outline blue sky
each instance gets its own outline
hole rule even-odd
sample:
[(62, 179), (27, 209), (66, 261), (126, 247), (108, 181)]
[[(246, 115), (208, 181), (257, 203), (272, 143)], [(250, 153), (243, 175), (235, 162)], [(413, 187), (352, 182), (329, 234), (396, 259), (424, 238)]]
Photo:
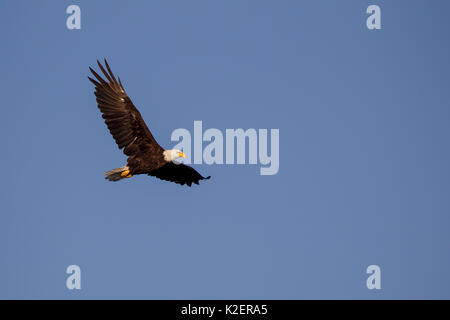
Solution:
[[(149, 299), (218, 298), (289, 299), (318, 298), (333, 299), (450, 298), (450, 167), (450, 90), (449, 1), (199, 1), (0, 1), (2, 125), (0, 244), (0, 298), (59, 299), (128, 298)], [(170, 133), (177, 128), (193, 129), (194, 120), (202, 120), (204, 128), (276, 128), (280, 130), (280, 173), (261, 177), (258, 165), (195, 165), (196, 170), (213, 179), (191, 189), (140, 175), (114, 184), (103, 179), (103, 172), (123, 165), (126, 161), (104, 125), (95, 102), (92, 85), (87, 79), (89, 65), (106, 56), (161, 146), (171, 148)], [(382, 7), (382, 30), (369, 31), (366, 27), (366, 8), (373, 3)], [(66, 289), (66, 267), (73, 264), (81, 266), (82, 290)], [(366, 267), (373, 264), (381, 266), (382, 290), (366, 289)], [(72, 4), (81, 6), (82, 30), (66, 29), (66, 8)]]

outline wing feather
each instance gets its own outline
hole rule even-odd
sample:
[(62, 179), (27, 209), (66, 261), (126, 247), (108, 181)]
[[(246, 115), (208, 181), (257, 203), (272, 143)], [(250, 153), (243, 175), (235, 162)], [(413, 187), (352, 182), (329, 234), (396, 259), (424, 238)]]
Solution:
[(93, 69), (89, 68), (95, 79), (87, 77), (95, 86), (95, 94), (98, 107), (102, 113), (102, 118), (105, 119), (105, 123), (120, 149), (124, 148), (124, 153), (129, 156), (145, 148), (162, 151), (163, 150), (156, 141), (144, 121), (140, 113), (134, 105), (126, 93), (119, 78), (116, 79), (106, 59), (104, 61), (105, 67), (97, 60), (98, 65), (106, 80)]
[(206, 177), (206, 178), (201, 175), (193, 168), (189, 166), (182, 164), (175, 164), (172, 162), (168, 162), (168, 163), (157, 169), (150, 172), (149, 175), (154, 176), (162, 180), (170, 181), (182, 185), (186, 184), (190, 187), (194, 183), (198, 185), (200, 180), (205, 180), (210, 179), (210, 176)]

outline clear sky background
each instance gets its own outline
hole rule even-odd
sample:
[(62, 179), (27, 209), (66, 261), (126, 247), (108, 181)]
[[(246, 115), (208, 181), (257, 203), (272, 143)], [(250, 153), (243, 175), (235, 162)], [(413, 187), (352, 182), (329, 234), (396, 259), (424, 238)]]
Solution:
[[(270, 299), (333, 298), (450, 298), (450, 89), (450, 1), (255, 1), (197, 1), (0, 1), (1, 71), (0, 84), (2, 120), (0, 131), (2, 139), (0, 197), (0, 298), (137, 298), (142, 299), (201, 298)], [(118, 149), (102, 121), (88, 77), (88, 68), (105, 56), (161, 145), (171, 148), (170, 135), (175, 128), (193, 129), (193, 120), (203, 120), (203, 128), (278, 128), (280, 132), (280, 170), (276, 176), (260, 176), (259, 165), (195, 165), (196, 170), (213, 178), (192, 189), (141, 175), (116, 184), (104, 180), (104, 171), (124, 165), (125, 157)], [(66, 289), (66, 267), (74, 263), (82, 267), (82, 290)], [(382, 30), (371, 31), (366, 28), (366, 8), (375, 3), (382, 9)], [(66, 7), (72, 4), (81, 6), (82, 30), (66, 29)], [(366, 267), (373, 264), (381, 266), (381, 290), (366, 289)]]

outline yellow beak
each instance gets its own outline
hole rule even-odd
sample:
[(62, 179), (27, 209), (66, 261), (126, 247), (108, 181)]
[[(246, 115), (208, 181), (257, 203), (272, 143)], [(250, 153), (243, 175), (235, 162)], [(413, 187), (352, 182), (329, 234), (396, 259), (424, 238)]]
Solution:
[(186, 158), (186, 155), (182, 152), (180, 152), (179, 155), (179, 157)]

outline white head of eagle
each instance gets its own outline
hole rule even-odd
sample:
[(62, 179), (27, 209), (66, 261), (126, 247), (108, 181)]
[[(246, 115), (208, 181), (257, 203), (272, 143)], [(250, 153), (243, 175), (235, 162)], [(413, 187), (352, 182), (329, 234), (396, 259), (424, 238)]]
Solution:
[(186, 157), (184, 153), (181, 151), (176, 149), (172, 149), (170, 150), (166, 150), (163, 152), (164, 158), (165, 161), (170, 162), (178, 158), (184, 158)]

